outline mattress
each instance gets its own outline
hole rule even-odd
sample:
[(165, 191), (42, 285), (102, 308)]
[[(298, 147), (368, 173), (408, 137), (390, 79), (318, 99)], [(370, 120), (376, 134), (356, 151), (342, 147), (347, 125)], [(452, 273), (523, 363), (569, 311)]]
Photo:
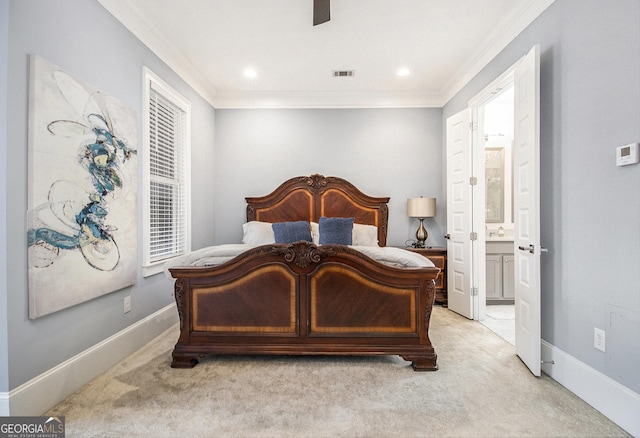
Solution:
[[(219, 265), (231, 260), (242, 253), (250, 249), (255, 247), (255, 245), (240, 244), (224, 244), (206, 247), (172, 259), (164, 263), (164, 268), (165, 274), (168, 278), (172, 279), (169, 269), (175, 267), (185, 266), (192, 267), (202, 267)], [(427, 258), (421, 255), (401, 248), (393, 247), (365, 246), (348, 246), (357, 251), (358, 251), (382, 264), (389, 266), (401, 268), (413, 268), (434, 267), (433, 263)]]

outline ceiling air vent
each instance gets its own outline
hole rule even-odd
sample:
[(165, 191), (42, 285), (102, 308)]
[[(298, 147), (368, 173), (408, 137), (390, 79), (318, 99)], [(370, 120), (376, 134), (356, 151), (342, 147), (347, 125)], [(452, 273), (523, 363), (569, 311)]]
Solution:
[(353, 70), (334, 70), (333, 73), (333, 77), (353, 77), (355, 73), (355, 71)]

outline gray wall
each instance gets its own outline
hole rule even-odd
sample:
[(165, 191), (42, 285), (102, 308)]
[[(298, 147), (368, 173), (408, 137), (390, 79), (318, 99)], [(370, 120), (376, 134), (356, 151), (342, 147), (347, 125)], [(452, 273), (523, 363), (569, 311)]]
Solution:
[[(215, 243), (239, 242), (242, 235), (241, 225), (245, 220), (245, 197), (266, 195), (288, 178), (317, 173), (345, 178), (370, 196), (390, 196), (388, 245), (403, 245), (407, 239), (414, 238), (419, 223), (406, 217), (406, 198), (420, 196), (442, 198), (441, 109), (318, 109), (296, 110), (217, 110), (216, 114), (215, 217), (214, 227)], [(441, 229), (446, 222), (443, 208), (445, 203), (440, 202), (436, 218), (426, 221), (430, 235), (427, 244), (444, 246)]]
[(8, 185), (7, 177), (7, 112), (8, 108), (7, 101), (7, 76), (9, 33), (9, 2), (0, 2), (0, 391), (6, 392), (8, 388), (8, 339), (7, 316), (7, 256), (6, 235), (7, 189)]
[[(550, 248), (550, 254), (542, 254), (542, 336), (546, 341), (635, 391), (640, 393), (640, 343), (640, 207), (640, 166), (615, 167), (615, 147), (640, 141), (640, 3), (636, 0), (558, 0), (519, 36), (457, 95), (443, 108), (443, 121), (467, 106), (467, 101), (538, 43), (541, 48), (541, 244)], [(606, 330), (607, 353), (603, 353), (593, 348), (594, 326)]]
[[(0, 194), (1, 223), (7, 218), (2, 230), (1, 262), (6, 252), (10, 257), (1, 267), (6, 269), (6, 295), (4, 283), (0, 288), (0, 303), (6, 298), (6, 306), (1, 306), (0, 350), (3, 364), (8, 356), (8, 370), (0, 364), (0, 392), (11, 390), (173, 302), (171, 283), (160, 274), (146, 279), (139, 274), (136, 285), (35, 320), (28, 320), (28, 289), (26, 236), (27, 184), (28, 54), (38, 54), (57, 65), (73, 76), (111, 95), (133, 108), (138, 116), (138, 148), (141, 148), (142, 66), (148, 67), (191, 101), (193, 112), (193, 159), (195, 163), (211, 163), (213, 159), (215, 110), (197, 94), (95, 1), (75, 0), (14, 0), (2, 3), (3, 21), (8, 3), (9, 31), (8, 80), (1, 81), (3, 88), (8, 84), (7, 108), (11, 108), (7, 116), (8, 123), (7, 142), (0, 138), (0, 155), (6, 155), (7, 168), (0, 167), (0, 175), (4, 182)], [(211, 207), (204, 207), (195, 211), (193, 237), (194, 245), (199, 246), (209, 230), (201, 224), (212, 223)], [(192, 176), (194, 185), (208, 187), (212, 186), (210, 167), (195, 166)], [(123, 315), (123, 297), (131, 294), (133, 311)], [(196, 191), (193, 201), (201, 203), (209, 197)], [(139, 220), (138, 244), (141, 250), (141, 224)], [(139, 219), (141, 215), (142, 200), (139, 196)], [(142, 177), (139, 157), (139, 183)], [(11, 187), (6, 192), (6, 208), (4, 200), (6, 186)], [(0, 44), (0, 57), (5, 53)], [(4, 308), (9, 320), (4, 320)]]

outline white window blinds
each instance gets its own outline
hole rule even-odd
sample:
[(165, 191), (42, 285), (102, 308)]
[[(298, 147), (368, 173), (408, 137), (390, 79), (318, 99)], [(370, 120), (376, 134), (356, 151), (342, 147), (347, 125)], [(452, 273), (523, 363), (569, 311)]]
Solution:
[(184, 111), (165, 98), (152, 87), (150, 95), (150, 116), (149, 120), (150, 130), (150, 149), (149, 153), (150, 171), (150, 261), (153, 262), (184, 253), (185, 247), (186, 209), (185, 200), (183, 195), (185, 174), (184, 169)]
[(175, 256), (183, 254), (189, 250), (189, 234), (188, 230), (189, 218), (188, 149), (189, 141), (188, 116), (189, 108), (173, 90), (163, 88), (164, 83), (148, 80), (148, 98), (146, 111), (147, 141), (148, 147), (146, 172), (146, 211), (147, 215), (145, 239), (146, 245), (145, 266), (153, 265)]

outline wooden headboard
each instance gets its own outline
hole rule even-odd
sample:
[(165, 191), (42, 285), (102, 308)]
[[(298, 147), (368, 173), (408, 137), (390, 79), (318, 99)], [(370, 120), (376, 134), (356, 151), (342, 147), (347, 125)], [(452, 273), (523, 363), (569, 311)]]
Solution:
[(378, 226), (378, 238), (380, 246), (386, 246), (388, 222), (388, 207), (389, 197), (372, 197), (365, 194), (348, 181), (337, 177), (327, 177), (317, 174), (309, 176), (301, 176), (292, 178), (286, 181), (268, 195), (260, 197), (247, 197), (247, 221), (277, 222), (300, 221), (318, 222), (321, 216), (330, 217), (353, 217), (356, 223)]

